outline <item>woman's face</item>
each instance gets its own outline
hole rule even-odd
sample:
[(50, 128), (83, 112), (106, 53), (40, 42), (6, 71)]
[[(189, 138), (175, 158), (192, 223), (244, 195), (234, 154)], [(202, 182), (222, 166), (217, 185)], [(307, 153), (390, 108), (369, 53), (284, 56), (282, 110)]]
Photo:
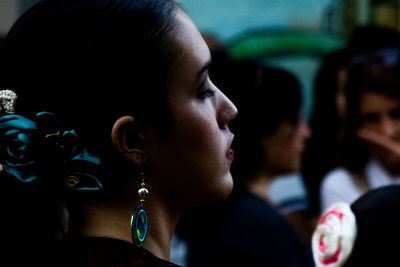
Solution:
[(151, 172), (147, 175), (157, 177), (157, 188), (159, 195), (165, 196), (165, 201), (173, 201), (181, 205), (191, 206), (223, 199), (231, 192), (233, 184), (230, 169), (233, 158), (233, 150), (230, 148), (233, 140), (233, 135), (228, 128), (228, 123), (237, 115), (237, 109), (232, 103), (210, 80), (208, 73), (208, 69), (211, 59), (209, 49), (192, 21), (181, 11), (176, 11), (176, 26), (171, 33), (172, 43), (177, 54), (167, 81), (167, 97), (171, 113), (173, 126), (166, 135), (160, 135), (155, 131), (147, 146), (146, 153), (150, 160)]
[[(361, 127), (377, 132), (377, 133), (397, 141), (400, 141), (400, 102), (397, 100), (388, 96), (371, 92), (365, 92), (360, 99), (360, 103)], [(400, 159), (398, 155), (381, 146), (369, 143), (369, 148), (373, 156), (377, 158), (388, 170), (395, 169), (397, 173), (400, 169)]]
[(274, 133), (265, 137), (262, 141), (262, 145), (264, 152), (264, 164), (263, 168), (272, 175), (282, 175), (297, 172), (300, 170), (302, 157), (305, 147), (305, 142), (311, 136), (311, 131), (306, 123), (301, 121), (297, 125), (290, 122), (284, 122), (286, 121), (280, 123)]

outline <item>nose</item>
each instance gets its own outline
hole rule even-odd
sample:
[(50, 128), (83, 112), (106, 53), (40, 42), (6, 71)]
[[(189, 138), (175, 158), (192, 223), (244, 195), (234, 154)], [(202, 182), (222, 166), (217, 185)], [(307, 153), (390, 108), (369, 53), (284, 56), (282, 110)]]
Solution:
[(237, 116), (238, 112), (238, 111), (235, 105), (231, 102), (229, 98), (224, 95), (220, 90), (220, 95), (219, 106), (217, 112), (217, 121), (220, 129), (223, 129), (227, 127), (230, 121), (231, 121)]
[(309, 139), (312, 135), (312, 131), (311, 129), (306, 122), (302, 122), (302, 126), (301, 124), (302, 129), (302, 133), (305, 140)]
[(380, 133), (384, 134), (384, 135), (392, 137), (393, 136), (396, 134), (396, 129), (395, 124), (393, 120), (389, 118), (383, 118), (381, 122), (379, 127)]

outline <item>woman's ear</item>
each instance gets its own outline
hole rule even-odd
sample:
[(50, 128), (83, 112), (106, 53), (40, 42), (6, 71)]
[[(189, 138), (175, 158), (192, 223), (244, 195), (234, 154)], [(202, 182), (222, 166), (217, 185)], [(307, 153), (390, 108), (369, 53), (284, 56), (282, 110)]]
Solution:
[(128, 160), (141, 167), (144, 163), (143, 141), (144, 136), (137, 131), (137, 123), (133, 116), (124, 116), (116, 120), (113, 126), (111, 133), (111, 137), (113, 145), (117, 152), (120, 152), (123, 157)]

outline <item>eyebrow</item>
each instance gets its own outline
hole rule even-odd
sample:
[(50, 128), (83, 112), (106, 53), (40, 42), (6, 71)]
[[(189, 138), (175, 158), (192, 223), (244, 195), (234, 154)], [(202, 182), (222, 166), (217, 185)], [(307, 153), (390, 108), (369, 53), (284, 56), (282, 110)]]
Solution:
[(202, 74), (210, 69), (211, 64), (211, 60), (210, 60), (208, 61), (207, 61), (197, 73), (197, 78), (199, 78)]

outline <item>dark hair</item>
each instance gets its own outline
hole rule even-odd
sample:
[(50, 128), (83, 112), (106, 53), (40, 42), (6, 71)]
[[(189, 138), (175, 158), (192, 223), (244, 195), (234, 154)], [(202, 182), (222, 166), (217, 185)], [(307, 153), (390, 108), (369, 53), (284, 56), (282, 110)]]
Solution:
[[(115, 181), (122, 180), (115, 178), (126, 165), (113, 148), (110, 136), (112, 127), (116, 119), (127, 114), (133, 115), (140, 125), (151, 123), (163, 130), (168, 110), (166, 96), (165, 83), (172, 64), (175, 52), (171, 44), (169, 32), (174, 28), (175, 2), (167, 0), (44, 0), (31, 8), (17, 20), (1, 45), (0, 56), (0, 90), (10, 89), (18, 95), (16, 114), (32, 118), (36, 113), (44, 111), (54, 113), (66, 128), (76, 130), (77, 134), (90, 152), (101, 158), (104, 177), (103, 182), (106, 195), (108, 189), (116, 187)], [(10, 185), (2, 188), (18, 194), (9, 193), (5, 196), (21, 199), (17, 202), (12, 202), (14, 209), (22, 211), (11, 221), (25, 221), (29, 226), (26, 230), (22, 227), (16, 228), (22, 239), (29, 243), (28, 236), (33, 239), (45, 236), (44, 232), (55, 234), (61, 227), (51, 225), (61, 217), (55, 206), (61, 202), (58, 189), (46, 187), (41, 178), (31, 184), (22, 184), (1, 173)], [(37, 236), (29, 235), (37, 232)]]
[(352, 54), (356, 54), (365, 53), (386, 47), (396, 47), (400, 46), (400, 37), (399, 32), (395, 29), (383, 26), (375, 25), (368, 25), (364, 26), (358, 26), (352, 33), (349, 39), (347, 46)]
[(276, 67), (264, 66), (253, 61), (243, 60), (232, 63), (226, 83), (222, 85), (227, 93), (236, 104), (240, 112), (236, 120), (232, 122), (231, 127), (236, 136), (233, 146), (237, 156), (232, 166), (232, 171), (234, 179), (242, 181), (246, 179), (251, 179), (252, 174), (260, 165), (264, 159), (264, 152), (260, 145), (262, 138), (266, 136), (271, 135), (275, 132), (279, 124), (283, 122), (288, 122), (295, 125), (299, 122), (302, 99), (302, 94), (301, 87), (296, 77), (287, 71)]
[(400, 185), (391, 185), (372, 190), (359, 198), (350, 206), (356, 218), (357, 230), (357, 235), (352, 253), (350, 257), (344, 266), (391, 266), (398, 262), (398, 247), (392, 242), (400, 238), (399, 224), (400, 224)]
[(169, 46), (168, 32), (172, 29), (174, 2), (167, 0), (140, 0), (136, 1), (118, 0), (44, 0), (29, 10), (15, 23), (4, 42), (0, 54), (0, 88), (13, 90), (18, 96), (16, 109), (18, 114), (30, 117), (39, 112), (46, 111), (54, 113), (67, 128), (75, 129), (80, 137), (91, 152), (101, 157), (107, 170), (107, 166), (112, 166), (111, 173), (115, 174), (119, 167), (119, 158), (112, 154), (111, 143), (109, 136), (114, 121), (121, 116), (131, 113), (140, 123), (155, 122), (162, 122), (168, 107), (165, 98), (165, 83), (172, 60), (174, 51)]
[(314, 83), (314, 105), (312, 115), (310, 119), (310, 127), (313, 134), (308, 141), (302, 160), (302, 172), (306, 186), (309, 192), (310, 204), (310, 213), (317, 215), (319, 212), (319, 190), (321, 181), (324, 175), (338, 165), (338, 148), (341, 143), (341, 129), (343, 126), (343, 122), (339, 115), (336, 103), (336, 96), (338, 92), (338, 74), (341, 69), (345, 69), (350, 59), (350, 51), (346, 49), (341, 49), (332, 52), (324, 56), (321, 66), (317, 73)]
[(365, 92), (371, 92), (387, 96), (394, 99), (400, 103), (400, 75), (399, 68), (396, 66), (387, 67), (381, 64), (367, 63), (363, 64), (356, 64), (349, 68), (349, 72), (348, 81), (346, 89), (347, 101), (347, 118), (345, 130), (345, 141), (344, 152), (342, 156), (344, 166), (352, 172), (358, 172), (362, 171), (369, 157), (366, 146), (365, 146), (364, 142), (357, 137), (357, 131), (361, 128), (362, 119), (360, 113), (360, 100)]

